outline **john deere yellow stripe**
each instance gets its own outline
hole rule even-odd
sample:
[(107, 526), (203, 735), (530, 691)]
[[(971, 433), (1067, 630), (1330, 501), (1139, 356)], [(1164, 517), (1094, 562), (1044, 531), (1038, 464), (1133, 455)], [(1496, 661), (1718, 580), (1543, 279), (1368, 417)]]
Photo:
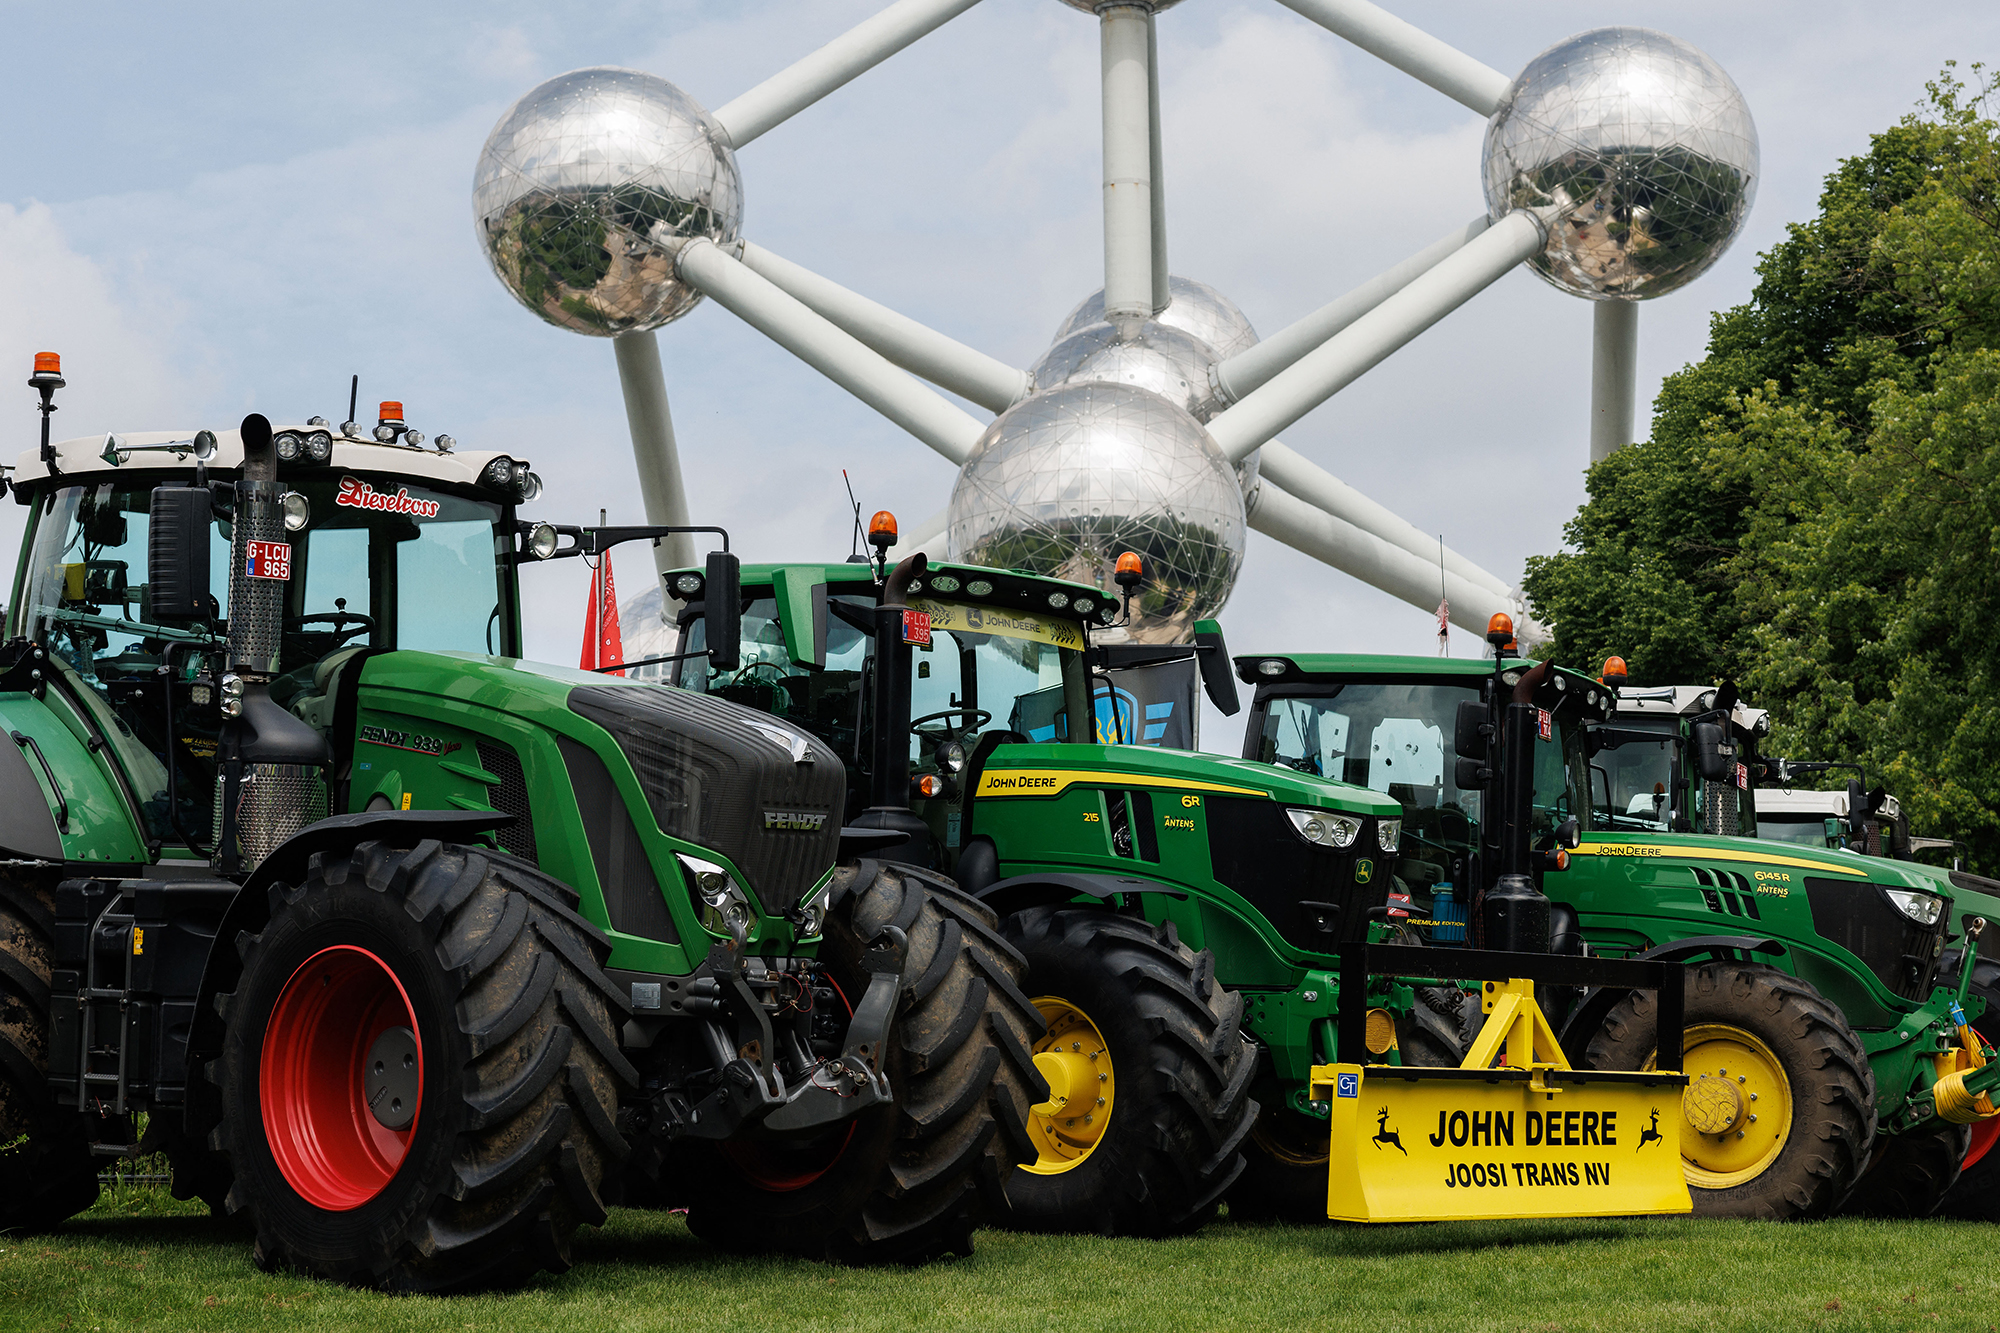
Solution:
[(1841, 874), (1866, 879), (1866, 872), (1837, 864), (1745, 849), (1716, 848), (1711, 846), (1685, 847), (1670, 844), (1586, 842), (1571, 851), (1571, 857), (1592, 855), (1619, 858), (1746, 862), (1793, 867), (1828, 874)]
[(1124, 788), (1143, 787), (1212, 792), (1250, 796), (1265, 796), (1269, 794), (1258, 789), (1191, 780), (1170, 776), (1155, 776), (1134, 773), (1082, 770), (1024, 769), (988, 770), (982, 775), (976, 796), (1054, 796), (1076, 783), (1093, 783)]

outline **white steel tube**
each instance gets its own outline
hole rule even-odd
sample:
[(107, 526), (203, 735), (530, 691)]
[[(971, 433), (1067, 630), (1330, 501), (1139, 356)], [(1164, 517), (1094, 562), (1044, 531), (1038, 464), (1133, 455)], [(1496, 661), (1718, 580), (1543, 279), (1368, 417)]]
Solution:
[[(653, 331), (622, 334), (612, 340), (647, 524), (659, 526), (689, 526), (691, 520), (670, 414), (661, 361)], [(695, 546), (690, 533), (663, 538), (652, 551), (658, 573), (695, 564)]]
[(741, 242), (742, 263), (890, 361), (994, 413), (1003, 411), (1028, 392), (1032, 384), (1026, 372), (967, 346), (829, 280), (756, 244)]
[(1513, 80), (1366, 0), (1278, 0), (1283, 5), (1486, 117), (1491, 116)]
[(1505, 217), (1393, 296), (1211, 420), (1208, 430), (1232, 464), (1275, 436), (1541, 248), (1543, 241), (1542, 224), (1530, 213), (1521, 210)]
[(1151, 80), (1148, 57), (1148, 10), (1134, 5), (1112, 4), (1101, 11), (1103, 178), (1103, 214), (1105, 265), (1105, 318), (1115, 324), (1140, 321), (1152, 315), (1154, 300), (1151, 204)]
[(934, 561), (945, 559), (945, 540), (949, 510), (944, 508), (913, 528), (906, 530), (900, 537), (898, 543), (890, 548), (888, 555), (892, 564), (920, 551), (925, 553)]
[(732, 147), (737, 150), (971, 7), (978, 0), (900, 0), (713, 112)]
[[(1249, 517), (1250, 527), (1424, 611), (1435, 613), (1441, 589), (1439, 569), (1406, 551), (1318, 509), (1267, 481), (1261, 486)], [(1442, 579), (1442, 591), (1449, 604), (1449, 623), (1483, 636), (1491, 614), (1503, 611), (1518, 618), (1518, 608), (1510, 597), (1448, 573)]]
[(1482, 215), (1369, 281), (1215, 367), (1212, 380), (1226, 402), (1233, 403), (1391, 297), (1488, 229), (1489, 221)]
[(1152, 314), (1157, 315), (1171, 303), (1168, 263), (1160, 102), (1160, 76), (1158, 58), (1156, 15), (1147, 13), (1147, 60), (1149, 92), (1150, 209), (1152, 281)]
[(985, 425), (907, 375), (878, 354), (739, 261), (714, 242), (699, 238), (681, 247), (675, 268), (686, 281), (952, 462), (963, 464)]
[(1435, 574), (1441, 570), (1504, 597), (1510, 591), (1507, 583), (1449, 548), (1441, 550), (1438, 535), (1424, 533), (1402, 518), (1280, 442), (1271, 441), (1259, 450), (1260, 477), (1307, 503), (1426, 562)]
[(1591, 395), (1590, 457), (1593, 464), (1635, 441), (1638, 322), (1638, 302), (1611, 300), (1594, 302)]

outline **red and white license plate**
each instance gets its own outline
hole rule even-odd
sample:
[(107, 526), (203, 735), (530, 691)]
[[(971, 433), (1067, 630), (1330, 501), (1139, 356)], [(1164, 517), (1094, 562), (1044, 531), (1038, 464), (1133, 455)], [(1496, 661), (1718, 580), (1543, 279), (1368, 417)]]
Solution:
[(1537, 709), (1538, 739), (1549, 740), (1553, 738), (1552, 715), (1547, 709)]
[(916, 610), (904, 610), (903, 615), (903, 639), (906, 644), (928, 646), (931, 642), (931, 619), (929, 613)]
[(251, 540), (247, 545), (246, 573), (251, 577), (279, 580), (290, 580), (291, 548), (288, 543)]

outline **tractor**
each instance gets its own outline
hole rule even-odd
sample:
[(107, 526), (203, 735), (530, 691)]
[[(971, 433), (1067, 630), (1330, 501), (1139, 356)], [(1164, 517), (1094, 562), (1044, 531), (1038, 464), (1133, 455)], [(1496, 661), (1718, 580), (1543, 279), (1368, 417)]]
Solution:
[[(712, 696), (520, 659), (519, 568), (682, 530), (557, 528), (518, 517), (541, 483), (524, 459), (424, 441), (388, 402), (374, 428), (245, 419), (239, 429), (48, 441), (12, 469), (14, 498), (30, 510), (0, 662), (0, 998), (0, 1227), (50, 1227), (91, 1204), (105, 1160), (164, 1152), (176, 1192), (246, 1222), (259, 1264), (387, 1289), (436, 1291), (511, 1282), (568, 1266), (571, 1235), (632, 1190), (686, 1207), (691, 1230), (721, 1245), (852, 1262), (910, 1262), (969, 1249), (972, 1228), (1005, 1208), (1004, 1177), (1036, 1152), (1026, 1122), (1047, 1090), (1028, 1053), (1046, 1035), (993, 913), (940, 878), (871, 857), (885, 835), (843, 828), (843, 759), (811, 732)], [(733, 604), (738, 565), (722, 543), (700, 575), (717, 604)], [(34, 382), (49, 409), (61, 365), (43, 356)]]
[[(1236, 658), (1240, 678), (1256, 687), (1242, 749), (1243, 758), (1371, 787), (1404, 807), (1397, 883), (1411, 928), (1433, 945), (1480, 944), (1503, 834), (1491, 816), (1530, 791), (1533, 877), (1554, 904), (1549, 946), (1557, 955), (1677, 960), (1687, 964), (1681, 1152), (1698, 1215), (1779, 1218), (1823, 1217), (1842, 1207), (1897, 1216), (1932, 1212), (1956, 1178), (1972, 1124), (1992, 1122), (1990, 1049), (1971, 1027), (1982, 1007), (1969, 979), (1941, 973), (1955, 891), (1941, 873), (1900, 862), (1724, 835), (1755, 821), (1743, 751), (1769, 724), (1731, 699), (1693, 698), (1680, 740), (1614, 712), (1614, 690), (1600, 680), (1514, 655), (1511, 625), (1496, 622), (1490, 658), (1277, 654)], [(1578, 1064), (1629, 1070), (1652, 1060), (1662, 1026), (1656, 997), (1593, 986), (1558, 1002), (1562, 1043)], [(1696, 780), (1676, 784), (1661, 755), (1684, 756)], [(1509, 726), (1502, 712), (1526, 703), (1526, 724)], [(1969, 954), (1982, 924), (1964, 930)]]
[[(913, 555), (890, 566), (895, 520), (884, 511), (868, 527), (876, 551), (841, 563), (746, 564), (736, 607), (694, 595), (701, 570), (667, 574), (667, 587), (682, 592), (675, 678), (689, 692), (753, 708), (812, 733), (848, 763), (845, 822), (902, 835), (882, 856), (953, 880), (999, 916), (1001, 932), (1027, 959), (1026, 991), (1048, 1029), (1031, 1054), (1051, 1087), (1027, 1126), (1038, 1152), (1008, 1179), (1009, 1226), (1158, 1237), (1199, 1227), (1226, 1200), (1231, 1218), (1574, 1215), (1686, 1210), (1677, 1168), (1663, 1193), (1621, 1175), (1619, 1188), (1499, 1194), (1502, 1179), (1466, 1126), (1475, 1106), (1511, 1126), (1574, 1070), (1533, 1028), (1533, 982), (1553, 964), (1546, 954), (1421, 949), (1389, 919), (1404, 817), (1392, 795), (1324, 777), (1170, 747), (1174, 719), (1193, 707), (1194, 679), (1225, 714), (1239, 707), (1219, 628), (1200, 621), (1193, 645), (1142, 644), (1128, 633), (1132, 597), (1148, 598), (1140, 555), (1119, 556), (1116, 597), (1088, 584)], [(1618, 1087), (1606, 1074), (1591, 1096), (1657, 1099), (1670, 1114), (1682, 1078), (1671, 1061)], [(1189, 669), (1181, 699), (1134, 697), (1119, 674), (1178, 662)], [(1504, 1058), (1495, 1038), (1476, 1073), (1459, 1068), (1485, 1008), (1509, 1043)], [(1443, 1114), (1441, 1137), (1406, 1132), (1398, 1154), (1368, 1136)], [(1566, 1146), (1537, 1132), (1531, 1156)], [(1422, 1179), (1392, 1180), (1377, 1173), (1406, 1165)], [(1460, 975), (1482, 983), (1470, 1013)], [(1546, 1183), (1558, 1164), (1523, 1161)]]
[[(1729, 833), (1828, 850), (1840, 857), (1885, 857), (1899, 863), (1899, 873), (1926, 882), (1931, 892), (1949, 899), (1946, 944), (1937, 969), (1941, 985), (1959, 986), (1965, 950), (1957, 946), (1972, 922), (2000, 919), (2000, 883), (1954, 866), (1948, 870), (1914, 861), (1913, 852), (1952, 845), (1945, 839), (1913, 837), (1899, 801), (1881, 787), (1868, 788), (1866, 771), (1854, 762), (1757, 757), (1755, 747), (1773, 728), (1766, 712), (1745, 706), (1732, 685), (1639, 687), (1626, 684), (1625, 662), (1613, 656), (1600, 678), (1617, 692), (1613, 716), (1590, 730), (1610, 782), (1612, 819), (1656, 827), (1663, 816), (1671, 827), (1693, 826), (1708, 833)], [(2000, 1159), (1990, 1152), (2000, 1137), (2000, 1118), (1972, 1123), (1961, 1176), (1944, 1196), (1941, 1213), (2000, 1221)], [(1985, 1004), (1969, 1023), (1988, 1045), (2000, 1044), (2000, 963), (1975, 958), (1968, 993)], [(1719, 783), (1705, 779), (1699, 764), (1717, 742), (1703, 727), (1725, 727), (1743, 768)], [(1799, 779), (1847, 774), (1843, 790), (1795, 790)], [(1656, 814), (1649, 808), (1646, 794), (1657, 790), (1664, 803)]]

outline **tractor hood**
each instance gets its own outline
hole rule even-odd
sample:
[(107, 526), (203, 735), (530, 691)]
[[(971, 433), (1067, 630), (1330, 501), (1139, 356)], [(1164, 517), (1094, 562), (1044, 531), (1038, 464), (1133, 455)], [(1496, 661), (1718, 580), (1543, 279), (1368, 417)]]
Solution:
[(1144, 747), (1051, 743), (1001, 746), (980, 774), (977, 796), (1056, 795), (1071, 784), (1111, 782), (1115, 785), (1266, 799), (1282, 803), (1390, 819), (1399, 818), (1402, 807), (1385, 794), (1263, 764), (1195, 752)]

